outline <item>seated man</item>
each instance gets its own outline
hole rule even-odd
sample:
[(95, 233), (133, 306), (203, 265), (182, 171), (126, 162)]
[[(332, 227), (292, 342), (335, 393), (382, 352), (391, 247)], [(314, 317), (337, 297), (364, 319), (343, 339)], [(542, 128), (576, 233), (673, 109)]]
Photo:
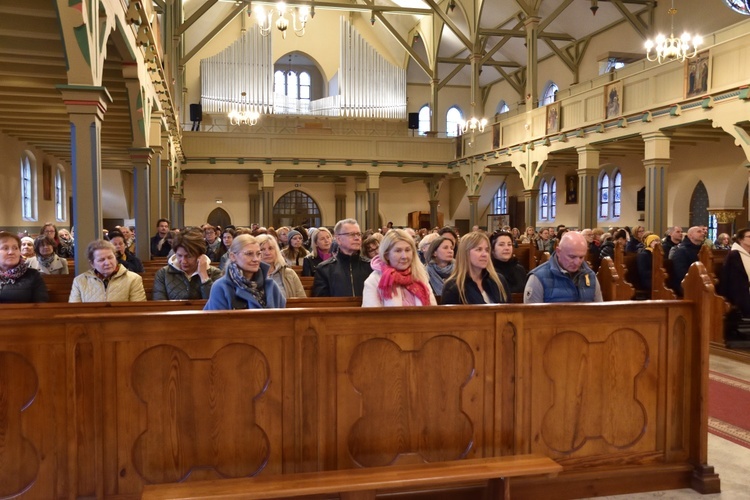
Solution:
[(672, 262), (672, 274), (670, 277), (670, 287), (679, 297), (683, 297), (682, 281), (686, 275), (691, 264), (698, 261), (698, 255), (702, 245), (705, 236), (703, 230), (697, 226), (693, 226), (688, 231), (687, 236), (671, 253), (669, 258)]
[(563, 234), (557, 249), (548, 261), (532, 270), (529, 274), (524, 293), (524, 303), (583, 302), (599, 302), (603, 301), (600, 287), (595, 274), (585, 262), (588, 245), (584, 236), (579, 232), (570, 231)]
[(110, 242), (115, 246), (117, 261), (129, 270), (136, 273), (144, 273), (144, 267), (140, 259), (132, 253), (130, 251), (127, 246), (125, 234), (118, 230), (114, 230), (109, 233)]
[(363, 296), (364, 283), (372, 271), (369, 260), (360, 255), (362, 240), (362, 234), (356, 219), (345, 219), (338, 222), (334, 228), (334, 235), (338, 248), (338, 253), (333, 257), (318, 265), (315, 272), (312, 293), (312, 297), (342, 297)]
[(169, 232), (169, 221), (166, 219), (159, 219), (157, 223), (157, 233), (151, 238), (150, 245), (151, 258), (160, 257), (166, 257), (170, 255), (171, 247), (167, 240), (167, 236)]

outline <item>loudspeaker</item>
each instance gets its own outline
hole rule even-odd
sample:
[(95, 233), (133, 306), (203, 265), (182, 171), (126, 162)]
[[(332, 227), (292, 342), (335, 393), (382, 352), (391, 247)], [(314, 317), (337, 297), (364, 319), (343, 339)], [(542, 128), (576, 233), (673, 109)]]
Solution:
[(190, 104), (190, 121), (194, 122), (198, 122), (202, 121), (202, 106), (199, 102), (198, 104)]
[(411, 129), (418, 129), (419, 127), (419, 113), (408, 113), (408, 128)]

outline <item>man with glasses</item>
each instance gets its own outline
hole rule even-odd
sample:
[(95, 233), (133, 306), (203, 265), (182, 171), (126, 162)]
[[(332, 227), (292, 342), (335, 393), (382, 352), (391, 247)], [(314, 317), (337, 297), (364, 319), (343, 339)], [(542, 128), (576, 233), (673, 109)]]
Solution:
[(336, 255), (318, 265), (315, 273), (312, 293), (313, 297), (341, 297), (362, 296), (365, 281), (372, 271), (369, 260), (360, 254), (362, 242), (362, 235), (358, 222), (353, 219), (343, 219), (334, 226), (334, 237), (338, 246), (338, 251)]

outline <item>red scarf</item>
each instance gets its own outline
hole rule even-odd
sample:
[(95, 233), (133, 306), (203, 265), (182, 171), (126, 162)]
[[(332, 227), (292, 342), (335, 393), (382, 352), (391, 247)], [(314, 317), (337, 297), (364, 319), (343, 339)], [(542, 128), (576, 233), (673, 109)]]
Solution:
[(413, 295), (420, 300), (421, 304), (426, 306), (430, 305), (429, 292), (425, 283), (418, 281), (414, 281), (412, 276), (411, 267), (403, 271), (399, 271), (388, 265), (384, 261), (380, 261), (381, 278), (378, 287), (383, 297), (389, 299), (393, 297), (394, 286), (402, 286)]

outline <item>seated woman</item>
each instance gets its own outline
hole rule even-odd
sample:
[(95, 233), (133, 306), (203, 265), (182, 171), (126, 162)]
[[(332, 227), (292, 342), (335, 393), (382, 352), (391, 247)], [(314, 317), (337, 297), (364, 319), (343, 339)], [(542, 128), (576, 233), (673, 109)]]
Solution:
[(108, 232), (109, 240), (115, 248), (117, 261), (131, 271), (137, 273), (144, 273), (144, 267), (141, 260), (128, 249), (125, 236), (120, 230), (115, 230)]
[(324, 227), (320, 227), (311, 238), (311, 253), (304, 258), (302, 266), (302, 276), (314, 276), (317, 266), (322, 262), (332, 257), (331, 246), (332, 248), (333, 238), (329, 230)]
[(531, 244), (535, 242), (536, 238), (536, 232), (534, 226), (528, 226), (525, 231), (523, 235), (520, 236), (519, 241), (520, 244)]
[(287, 265), (292, 266), (303, 266), (303, 259), (308, 255), (308, 251), (303, 247), (304, 239), (301, 233), (295, 229), (288, 232), (288, 237), (289, 245), (281, 252), (286, 261)]
[(206, 244), (201, 231), (197, 228), (180, 233), (174, 238), (172, 248), (174, 255), (168, 259), (167, 265), (157, 271), (155, 275), (153, 289), (153, 300), (175, 300), (208, 299), (212, 285), (222, 276), (221, 270), (210, 265), (211, 261), (206, 254)]
[(644, 247), (644, 241), (646, 234), (646, 229), (642, 226), (638, 225), (633, 228), (630, 237), (625, 247), (625, 253), (637, 253), (640, 249)]
[(218, 228), (209, 224), (204, 224), (203, 229), (206, 245), (206, 250), (204, 253), (207, 255), (211, 262), (219, 262), (225, 250), (222, 245), (222, 241), (219, 237)]
[(417, 252), (414, 240), (406, 231), (399, 229), (391, 229), (385, 236), (379, 247), (378, 255), (371, 262), (372, 272), (365, 282), (362, 299), (362, 307), (414, 306), (436, 305), (436, 301), (428, 282), (427, 272), (417, 257)]
[(658, 235), (651, 234), (645, 237), (644, 242), (644, 246), (640, 248), (636, 257), (636, 265), (638, 272), (638, 283), (634, 284), (636, 289), (642, 292), (650, 292), (651, 288), (652, 276), (653, 248), (658, 244), (662, 244)]
[(444, 283), (453, 272), (455, 264), (454, 255), (454, 246), (452, 240), (446, 237), (438, 236), (430, 244), (425, 254), (425, 258), (427, 262), (427, 270), (431, 287), (436, 296), (442, 296)]
[(718, 250), (730, 250), (731, 248), (730, 236), (726, 233), (720, 233), (714, 243), (714, 248)]
[(29, 268), (28, 263), (21, 258), (21, 240), (16, 234), (0, 230), (0, 303), (22, 303), (45, 302), (49, 300), (47, 288), (41, 275), (37, 270)]
[(490, 251), (490, 243), (486, 234), (481, 232), (472, 232), (465, 235), (460, 239), (454, 272), (444, 285), (441, 304), (493, 304), (509, 302), (510, 298), (507, 284), (503, 278), (497, 274), (491, 264)]
[(626, 245), (629, 240), (629, 236), (626, 230), (622, 229), (618, 229), (614, 234), (612, 238), (605, 241), (603, 236), (603, 242), (600, 248), (600, 261), (607, 257), (614, 259), (615, 248), (618, 241), (622, 241)]
[(68, 264), (67, 260), (58, 256), (55, 252), (55, 245), (53, 240), (47, 236), (42, 235), (37, 237), (34, 243), (34, 248), (36, 256), (32, 257), (27, 260), (30, 268), (38, 270), (40, 273), (54, 275), (65, 274), (69, 274)]
[(110, 242), (103, 240), (95, 240), (87, 246), (87, 257), (92, 268), (76, 277), (73, 282), (69, 302), (108, 302), (131, 301), (145, 301), (146, 297), (141, 276), (128, 270), (117, 262), (114, 246)]
[(429, 261), (427, 259), (427, 254), (432, 243), (440, 237), (435, 231), (424, 236), (418, 241), (417, 246), (418, 256), (423, 265), (427, 265)]
[(34, 239), (28, 236), (21, 237), (21, 246), (20, 250), (22, 259), (26, 259), (27, 260), (35, 256), (34, 243)]
[(234, 238), (236, 234), (235, 230), (231, 228), (225, 228), (221, 236), (222, 246), (224, 250), (220, 259), (220, 264), (219, 268), (224, 271), (229, 261), (229, 256), (228, 251)]
[(230, 262), (227, 267), (225, 275), (214, 283), (209, 299), (203, 310), (259, 309), (264, 308), (285, 308), (286, 300), (280, 289), (272, 279), (267, 279), (269, 266), (262, 262), (260, 247), (255, 236), (240, 234), (234, 240), (230, 248)]
[(269, 265), (269, 269), (267, 277), (273, 280), (287, 299), (293, 297), (307, 297), (302, 284), (296, 272), (288, 266), (282, 256), (277, 242), (275, 238), (269, 234), (256, 236), (260, 248), (263, 262)]
[(362, 253), (366, 258), (371, 259), (378, 255), (378, 251), (382, 237), (379, 238), (373, 234), (364, 239), (362, 243)]
[(527, 277), (527, 273), (524, 267), (520, 265), (517, 258), (513, 256), (514, 251), (513, 238), (511, 233), (504, 231), (496, 231), (490, 238), (492, 253), (491, 257), (494, 268), (498, 275), (502, 276), (508, 284), (511, 293), (522, 293), (525, 287)]

